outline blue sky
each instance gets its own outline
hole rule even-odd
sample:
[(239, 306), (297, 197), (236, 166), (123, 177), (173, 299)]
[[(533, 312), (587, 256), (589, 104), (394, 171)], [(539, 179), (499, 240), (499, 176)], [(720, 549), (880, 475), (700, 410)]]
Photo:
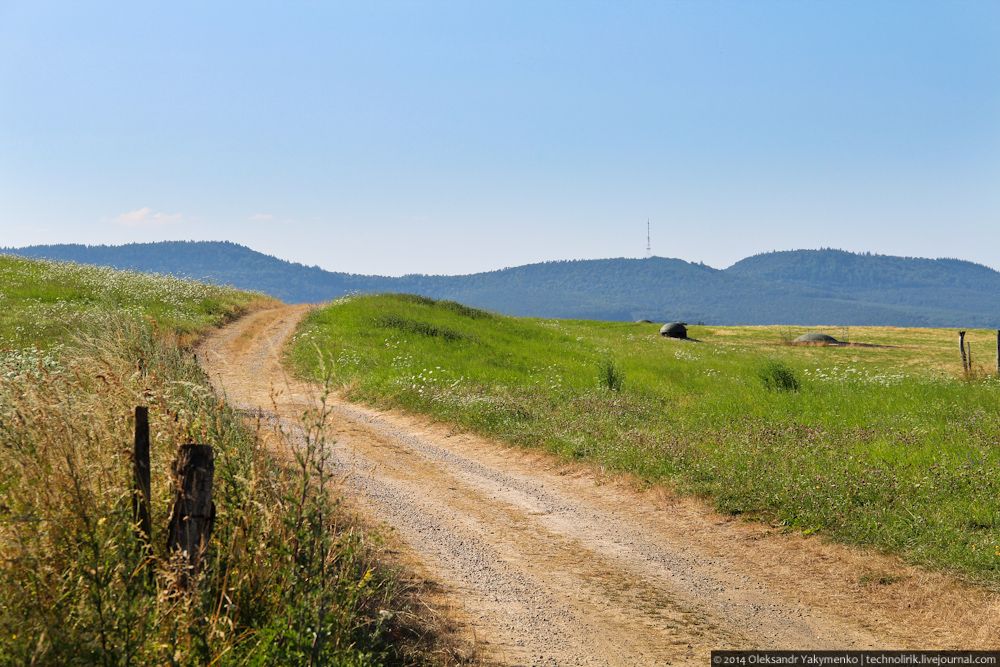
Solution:
[(460, 273), (550, 259), (644, 255), (646, 217), (652, 220), (654, 253), (723, 267), (744, 256), (766, 250), (824, 246), (922, 256), (957, 256), (1000, 267), (1000, 2), (750, 2), (162, 2), (0, 2), (0, 246), (63, 242), (113, 243), (170, 239), (229, 239), (289, 259), (337, 270), (372, 273)]

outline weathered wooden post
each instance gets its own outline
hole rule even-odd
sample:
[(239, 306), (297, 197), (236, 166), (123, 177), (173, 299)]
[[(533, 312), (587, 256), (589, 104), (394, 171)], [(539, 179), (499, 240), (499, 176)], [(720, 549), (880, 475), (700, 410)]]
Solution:
[(997, 371), (1000, 375), (1000, 328), (997, 331)]
[(150, 499), (151, 494), (150, 475), (150, 440), (148, 414), (148, 407), (138, 405), (135, 409), (135, 427), (133, 457), (134, 484), (133, 503), (133, 517), (139, 529), (139, 538), (147, 548), (151, 543), (151, 536)]
[(181, 574), (180, 585), (185, 588), (190, 577), (197, 573), (214, 524), (215, 510), (212, 495), (214, 468), (214, 454), (210, 445), (188, 444), (180, 446), (173, 470), (175, 479), (176, 497), (169, 524), (167, 547), (170, 554), (180, 551), (189, 571)]
[(959, 331), (959, 338), (960, 348), (963, 370), (964, 373), (967, 373), (969, 369), (969, 365), (966, 350), (965, 341), (965, 337), (966, 331)]

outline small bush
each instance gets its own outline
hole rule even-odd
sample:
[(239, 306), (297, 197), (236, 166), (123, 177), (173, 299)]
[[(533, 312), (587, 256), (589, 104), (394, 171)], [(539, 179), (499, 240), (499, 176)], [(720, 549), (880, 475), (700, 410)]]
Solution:
[(791, 368), (782, 362), (778, 361), (769, 361), (759, 370), (759, 376), (766, 389), (774, 391), (798, 391), (800, 388), (800, 382)]
[(613, 360), (608, 359), (601, 362), (599, 366), (599, 385), (611, 391), (621, 391), (624, 383), (624, 373)]

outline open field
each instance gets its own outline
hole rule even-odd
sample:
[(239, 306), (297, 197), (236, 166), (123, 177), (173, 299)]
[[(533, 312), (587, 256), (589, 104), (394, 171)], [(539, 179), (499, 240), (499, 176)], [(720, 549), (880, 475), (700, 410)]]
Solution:
[[(973, 582), (1000, 588), (1000, 479), (994, 474), (1000, 461), (1000, 382), (983, 370), (971, 381), (960, 377), (956, 333), (943, 330), (851, 328), (847, 339), (873, 347), (792, 347), (782, 342), (803, 330), (761, 327), (691, 327), (696, 342), (661, 339), (655, 325), (506, 318), (452, 304), (405, 296), (347, 298), (309, 316), (296, 337), (290, 358), (302, 375), (319, 378), (327, 371), (346, 386), (348, 397), (378, 406), (405, 408), (509, 442), (591, 461), (683, 492), (709, 497), (722, 512), (759, 518), (807, 534), (820, 533), (842, 542), (876, 547), (915, 563), (954, 572)], [(992, 364), (996, 332), (972, 331), (973, 363)], [(794, 377), (798, 390), (770, 389), (762, 374), (776, 369)]]
[[(275, 458), (269, 446), (283, 437), (265, 423), (252, 424), (215, 395), (185, 342), (262, 303), (260, 295), (113, 270), (0, 258), (0, 646), (0, 664), (297, 664), (309, 661), (364, 666), (421, 657), (408, 653), (415, 644), (396, 577), (383, 566), (367, 532), (362, 531), (332, 496), (322, 453), (325, 426), (321, 412), (299, 417), (307, 438), (286, 461)], [(185, 594), (179, 594), (180, 563), (166, 552), (166, 526), (172, 496), (170, 467), (180, 443), (211, 443), (215, 454), (215, 525), (204, 569)], [(150, 406), (153, 542), (148, 552), (138, 540), (132, 514), (132, 410), (138, 404)]]

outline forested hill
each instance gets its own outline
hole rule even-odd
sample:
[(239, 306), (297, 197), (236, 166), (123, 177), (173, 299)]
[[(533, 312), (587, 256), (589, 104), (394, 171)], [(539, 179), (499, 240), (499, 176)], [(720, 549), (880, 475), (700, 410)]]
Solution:
[(463, 276), (404, 276), (399, 278), (339, 273), (285, 261), (230, 242), (165, 242), (116, 246), (55, 245), (3, 250), (16, 254), (172, 274), (266, 292), (289, 302), (320, 302), (355, 292), (410, 292), (438, 298), (446, 298), (508, 314), (532, 316), (621, 320), (645, 319), (735, 324), (814, 324), (991, 327), (1000, 326), (1000, 273), (984, 266), (958, 260), (936, 260), (850, 253), (833, 250), (804, 250), (769, 253), (744, 259), (724, 271), (672, 258), (555, 261)]
[[(809, 289), (832, 298), (910, 308), (920, 307), (926, 312), (934, 313), (932, 320), (936, 326), (959, 326), (965, 321), (991, 327), (1000, 326), (1000, 273), (983, 265), (956, 259), (932, 259), (849, 253), (837, 250), (800, 250), (769, 253), (744, 259), (727, 269), (726, 273), (740, 278)], [(959, 313), (965, 313), (965, 319), (960, 319)]]
[(137, 243), (118, 246), (51, 245), (0, 250), (4, 252), (34, 257), (110, 266), (115, 268), (168, 274), (264, 292), (288, 302), (321, 302), (351, 291), (369, 287), (372, 281), (359, 276), (332, 272), (279, 259), (231, 242), (180, 242)]
[(741, 260), (725, 270), (730, 275), (837, 289), (931, 288), (984, 285), (1000, 285), (1000, 273), (983, 265), (957, 259), (933, 259), (852, 253), (839, 250), (810, 250), (780, 251), (757, 255)]

